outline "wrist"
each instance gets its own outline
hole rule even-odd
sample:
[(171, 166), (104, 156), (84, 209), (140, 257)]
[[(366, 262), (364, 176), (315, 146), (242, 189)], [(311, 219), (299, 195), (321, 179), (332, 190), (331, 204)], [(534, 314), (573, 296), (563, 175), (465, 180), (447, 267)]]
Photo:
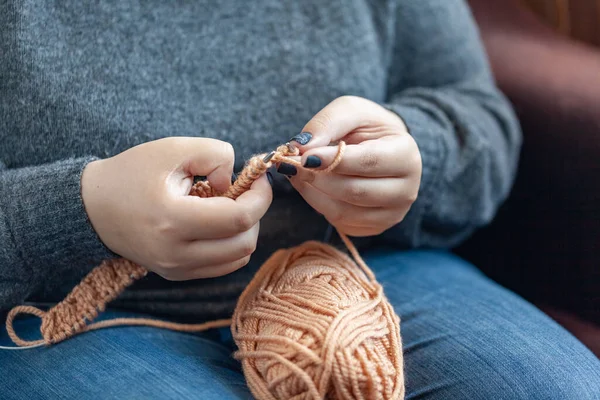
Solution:
[(105, 239), (105, 235), (102, 231), (100, 220), (108, 218), (102, 210), (102, 194), (104, 189), (101, 183), (101, 171), (104, 160), (95, 160), (88, 163), (84, 168), (81, 175), (81, 195), (84, 208), (90, 224), (103, 244), (112, 250)]

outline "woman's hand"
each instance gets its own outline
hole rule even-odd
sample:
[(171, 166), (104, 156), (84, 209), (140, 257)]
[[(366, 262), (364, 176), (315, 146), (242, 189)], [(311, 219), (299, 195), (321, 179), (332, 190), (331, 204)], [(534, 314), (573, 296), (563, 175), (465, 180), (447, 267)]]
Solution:
[(188, 195), (193, 184), (193, 176), (206, 176), (213, 187), (222, 192), (231, 184), (234, 156), (233, 148), (226, 142), (204, 138), (176, 138), (157, 140), (139, 145), (113, 157), (87, 164), (82, 176), (82, 195), (85, 207), (94, 228), (105, 245), (119, 255), (133, 261), (170, 280), (185, 280), (225, 275), (246, 265), (255, 249), (259, 230), (259, 221), (266, 212), (272, 200), (271, 187), (266, 177), (257, 180), (250, 190), (234, 201), (225, 197), (202, 198)]
[(300, 134), (293, 139), (300, 149), (302, 166), (316, 169), (325, 168), (334, 160), (338, 149), (328, 144), (341, 140), (345, 141), (347, 145), (342, 161), (332, 173), (314, 173), (304, 170), (299, 171), (287, 164), (280, 166), (279, 172), (291, 176), (291, 183), (314, 209), (323, 214), (328, 221), (343, 233), (353, 236), (367, 236), (378, 235), (403, 220), (417, 196), (421, 177), (421, 157), (416, 143), (409, 134), (403, 121), (394, 113), (371, 101), (358, 97), (344, 96), (333, 101), (312, 118)]

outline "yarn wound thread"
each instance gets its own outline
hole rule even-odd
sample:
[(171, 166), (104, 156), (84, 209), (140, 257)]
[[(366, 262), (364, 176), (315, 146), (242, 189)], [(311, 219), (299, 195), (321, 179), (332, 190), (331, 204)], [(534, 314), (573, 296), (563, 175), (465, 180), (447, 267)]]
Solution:
[[(62, 301), (47, 311), (30, 306), (16, 306), (7, 315), (6, 330), (17, 346), (52, 345), (84, 332), (115, 326), (148, 326), (185, 332), (199, 332), (215, 328), (229, 326), (238, 349), (233, 356), (241, 362), (246, 382), (253, 395), (260, 400), (298, 399), (404, 399), (405, 392), (400, 321), (384, 294), (383, 289), (348, 237), (338, 232), (350, 255), (324, 243), (309, 241), (293, 248), (278, 250), (263, 264), (239, 298), (232, 318), (196, 324), (185, 324), (146, 318), (119, 318), (91, 323), (106, 306), (128, 287), (148, 273), (144, 267), (125, 259), (106, 260), (88, 274)], [(273, 152), (252, 157), (236, 180), (225, 193), (218, 193), (204, 180), (193, 185), (189, 195), (203, 197), (223, 196), (235, 199), (243, 193), (274, 164), (285, 162), (302, 169), (302, 164), (290, 157), (300, 154), (294, 146), (286, 143)], [(16, 333), (13, 326), (14, 318), (20, 314), (30, 314), (41, 318), (41, 340), (24, 341)], [(346, 144), (339, 141), (336, 158), (328, 168), (312, 172), (330, 172), (340, 164)]]

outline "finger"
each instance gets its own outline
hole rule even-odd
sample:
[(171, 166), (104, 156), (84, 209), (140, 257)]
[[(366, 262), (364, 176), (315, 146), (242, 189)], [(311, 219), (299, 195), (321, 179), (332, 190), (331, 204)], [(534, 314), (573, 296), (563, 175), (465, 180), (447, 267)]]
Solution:
[(232, 262), (219, 265), (204, 266), (195, 269), (180, 271), (173, 271), (160, 276), (171, 281), (185, 281), (189, 280), (213, 278), (223, 276), (232, 273), (241, 268), (247, 265), (251, 258), (250, 255)]
[(339, 200), (333, 199), (326, 194), (306, 183), (301, 181), (292, 182), (292, 184), (302, 196), (306, 202), (318, 212), (322, 214), (333, 226), (343, 226), (350, 225), (360, 227), (364, 227), (383, 226), (389, 224), (389, 221), (397, 222), (403, 218), (405, 213), (401, 207), (391, 209), (387, 208), (373, 207), (369, 208), (353, 205)]
[(376, 228), (370, 227), (361, 227), (351, 226), (343, 225), (345, 226), (336, 227), (339, 231), (349, 236), (354, 237), (363, 237), (376, 236), (381, 234), (390, 227), (380, 227)]
[(316, 174), (304, 171), (299, 171), (297, 175), (291, 179), (291, 181), (302, 180), (326, 195), (330, 198), (361, 207), (393, 207), (414, 201), (414, 186), (413, 182), (407, 179), (395, 178), (368, 178), (334, 174)]
[(169, 221), (165, 223), (169, 229), (177, 231), (179, 237), (189, 240), (214, 239), (229, 237), (248, 230), (254, 226), (266, 213), (272, 201), (272, 189), (265, 175), (254, 182), (250, 189), (242, 194), (235, 200), (223, 197), (200, 198), (195, 196), (180, 196), (175, 198), (169, 209)]
[(234, 161), (234, 150), (230, 143), (214, 139), (206, 138), (193, 138), (182, 138), (181, 142), (181, 146), (177, 146), (177, 150), (184, 159), (181, 167), (188, 176), (206, 176), (211, 185), (220, 192), (225, 192), (231, 183)]
[(184, 246), (177, 255), (180, 267), (187, 269), (195, 269), (204, 266), (226, 264), (251, 255), (256, 249), (259, 230), (259, 222), (254, 226), (248, 230), (232, 237), (222, 239), (204, 240), (193, 241)]
[(191, 279), (199, 279), (214, 278), (230, 274), (242, 268), (248, 264), (252, 256), (247, 256), (245, 257), (230, 263), (220, 265), (210, 266), (205, 267), (195, 270), (191, 274)]
[[(375, 140), (371, 140), (352, 145), (347, 145), (341, 161), (334, 171), (338, 174), (369, 177), (403, 177), (413, 174), (416, 167), (421, 165), (420, 153), (415, 142), (410, 136), (394, 135)], [(300, 162), (305, 168), (317, 170), (324, 169), (331, 165), (338, 152), (337, 147), (327, 146), (308, 150), (302, 156)]]
[(302, 131), (303, 133), (292, 139), (295, 145), (299, 147), (302, 153), (309, 149), (328, 145), (333, 142), (339, 141), (345, 136), (354, 130), (363, 127), (373, 126), (376, 120), (378, 126), (389, 124), (397, 125), (401, 122), (399, 118), (387, 110), (376, 103), (363, 98), (352, 96), (343, 96), (334, 100), (317, 113), (305, 126)]

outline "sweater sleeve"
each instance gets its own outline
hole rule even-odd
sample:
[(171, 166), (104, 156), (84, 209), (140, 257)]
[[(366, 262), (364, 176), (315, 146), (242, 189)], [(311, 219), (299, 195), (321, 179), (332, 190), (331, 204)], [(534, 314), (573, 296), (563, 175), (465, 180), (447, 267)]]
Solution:
[(457, 245), (477, 229), (489, 223), (510, 192), (515, 176), (521, 144), (521, 131), (512, 107), (496, 86), (470, 10), (464, 1), (454, 0), (432, 1), (399, 1), (396, 24), (395, 46), (390, 65), (388, 102), (383, 105), (398, 114), (405, 122), (420, 149), (423, 166), (421, 186), (418, 198), (404, 220), (383, 234), (383, 238), (408, 247), (428, 247), (449, 248)]
[(81, 277), (102, 260), (114, 256), (103, 244), (97, 236), (87, 217), (80, 193), (80, 177), (85, 165), (95, 159), (90, 157), (60, 161), (50, 164), (14, 169), (6, 168), (0, 162), (0, 312), (24, 301), (42, 287), (49, 288), (56, 287), (65, 279)]

